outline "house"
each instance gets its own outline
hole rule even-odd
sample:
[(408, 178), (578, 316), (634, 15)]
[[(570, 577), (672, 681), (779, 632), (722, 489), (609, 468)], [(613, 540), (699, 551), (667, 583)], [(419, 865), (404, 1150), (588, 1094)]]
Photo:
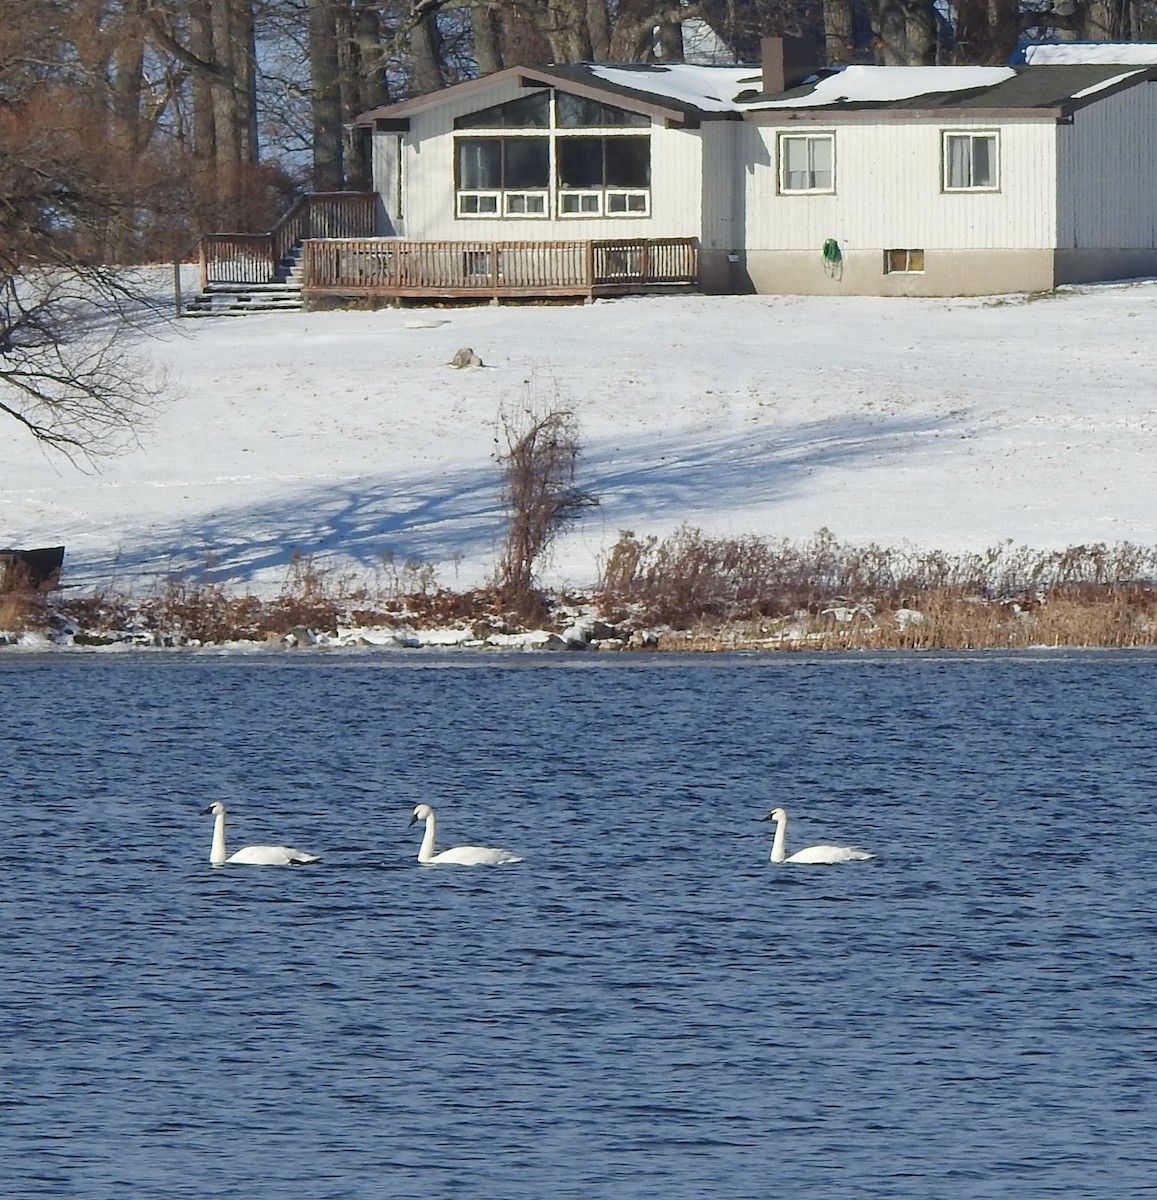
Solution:
[[(689, 245), (696, 249), (695, 281), (704, 291), (823, 294), (950, 295), (1046, 290), (1061, 283), (1157, 275), (1157, 53), (1126, 47), (1084, 55), (1073, 42), (1064, 53), (1022, 53), (1020, 62), (1004, 67), (850, 67), (818, 71), (785, 39), (765, 39), (760, 66), (584, 64), (506, 71), (364, 113), (356, 123), (370, 138), (377, 236), (446, 245), (603, 243)], [(479, 272), (497, 268), (482, 248), (474, 252)]]

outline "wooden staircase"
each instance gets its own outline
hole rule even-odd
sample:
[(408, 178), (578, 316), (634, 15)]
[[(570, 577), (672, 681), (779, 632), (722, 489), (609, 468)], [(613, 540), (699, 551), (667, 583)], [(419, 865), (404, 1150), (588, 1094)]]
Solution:
[(180, 315), (189, 317), (234, 316), (258, 312), (300, 311), (303, 307), (303, 244), (309, 239), (373, 237), (375, 193), (310, 193), (299, 198), (268, 234), (210, 234), (200, 237), (196, 247), (200, 262), (200, 294), (186, 305), (181, 303), (178, 287), (177, 303)]
[(192, 318), (216, 316), (239, 316), (262, 312), (301, 311), (303, 307), (302, 292), (302, 247), (299, 242), (288, 250), (277, 265), (268, 281), (246, 283), (208, 282), (200, 294), (183, 309), (181, 316)]

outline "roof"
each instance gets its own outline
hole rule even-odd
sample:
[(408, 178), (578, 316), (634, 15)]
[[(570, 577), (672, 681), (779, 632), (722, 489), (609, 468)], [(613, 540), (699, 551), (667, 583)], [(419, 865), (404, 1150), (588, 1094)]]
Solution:
[(370, 126), (377, 120), (396, 120), (472, 90), (485, 90), (500, 82), (513, 82), (526, 87), (551, 87), (601, 99), (678, 124), (692, 124), (704, 119), (773, 119), (778, 115), (830, 119), (839, 114), (895, 114), (898, 118), (944, 114), (1062, 116), (1106, 94), (1157, 77), (1157, 65), (1109, 63), (1034, 63), (1003, 67), (851, 66), (821, 70), (800, 86), (775, 95), (761, 93), (762, 71), (755, 65), (719, 66), (684, 64), (574, 64), (532, 68), (514, 68), (362, 114), (355, 123)]
[(1066, 41), (1062, 42), (1045, 42), (1023, 43), (1017, 47), (1010, 61), (1035, 65), (1110, 64), (1139, 65), (1157, 65), (1157, 42), (1106, 42)]
[(854, 66), (821, 75), (779, 97), (752, 96), (745, 106), (748, 111), (768, 113), (783, 109), (821, 110), (829, 114), (844, 111), (897, 111), (928, 110), (966, 114), (970, 111), (1021, 113), (1066, 111), (1080, 107), (1094, 94), (1129, 85), (1152, 75), (1143, 68), (1126, 69), (1114, 64), (1083, 64), (987, 68), (977, 67), (888, 67)]

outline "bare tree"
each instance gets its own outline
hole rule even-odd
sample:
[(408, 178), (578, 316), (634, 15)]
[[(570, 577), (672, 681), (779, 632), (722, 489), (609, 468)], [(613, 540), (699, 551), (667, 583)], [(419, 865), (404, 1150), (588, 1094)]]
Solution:
[(534, 617), (542, 604), (534, 585), (534, 567), (565, 525), (599, 502), (593, 494), (576, 486), (575, 477), (580, 448), (577, 420), (572, 409), (557, 406), (546, 408), (537, 403), (531, 391), (528, 401), (517, 411), (504, 411), (500, 418), (505, 449), (498, 451), (503, 481), (502, 498), (509, 514), (506, 541), (498, 569), (498, 588), (506, 604), (521, 617)]
[(130, 169), (113, 153), (121, 143), (110, 131), (108, 110), (94, 107), (83, 88), (66, 86), (47, 49), (64, 61), (67, 48), (50, 40), (61, 35), (59, 23), (45, 29), (30, 23), (0, 39), (0, 414), (13, 419), (38, 441), (72, 455), (92, 456), (119, 448), (145, 418), (161, 384), (134, 359), (128, 317), (138, 317), (145, 299), (129, 275), (101, 263), (110, 246), (126, 245), (137, 219), (143, 171)]
[(141, 298), (120, 278), (97, 269), (78, 267), (46, 268), (21, 276), (0, 276), (0, 413), (14, 419), (40, 444), (62, 452), (69, 458), (88, 458), (113, 453), (132, 443), (140, 426), (149, 418), (162, 382), (135, 352), (132, 336)]

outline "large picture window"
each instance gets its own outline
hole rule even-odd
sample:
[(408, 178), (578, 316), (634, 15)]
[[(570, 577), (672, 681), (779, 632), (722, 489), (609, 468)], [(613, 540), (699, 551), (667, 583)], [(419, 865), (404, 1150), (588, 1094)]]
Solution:
[(778, 142), (780, 191), (784, 193), (831, 193), (835, 188), (834, 165), (834, 135), (830, 133), (813, 134), (781, 134)]
[(996, 132), (970, 133), (945, 132), (943, 138), (943, 167), (944, 191), (996, 190), (999, 186), (998, 167), (998, 140)]
[[(650, 117), (565, 93), (546, 91), (456, 118), (455, 129), (471, 131), (471, 135), (456, 137), (455, 160), (456, 215), (461, 218), (546, 217), (553, 211), (560, 218), (648, 216), (650, 212), (651, 136), (634, 129), (651, 127)], [(527, 131), (515, 134), (482, 136), (473, 132), (484, 129)]]

